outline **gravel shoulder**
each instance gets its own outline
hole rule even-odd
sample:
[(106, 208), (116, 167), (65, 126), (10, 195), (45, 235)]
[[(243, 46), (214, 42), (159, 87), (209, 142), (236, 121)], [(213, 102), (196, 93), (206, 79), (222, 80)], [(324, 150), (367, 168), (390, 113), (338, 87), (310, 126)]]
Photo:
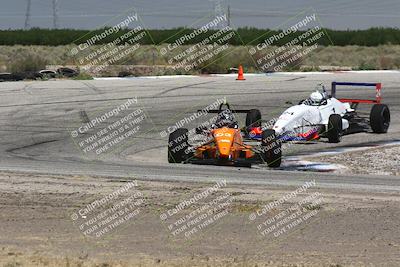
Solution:
[(397, 146), (389, 146), (372, 148), (365, 150), (347, 152), (328, 156), (308, 158), (306, 159), (314, 160), (336, 164), (339, 164), (346, 167), (340, 171), (353, 174), (386, 175), (391, 175), (400, 176), (400, 146), (396, 145)]
[[(228, 193), (232, 200), (231, 204), (224, 209), (226, 215), (187, 238), (183, 234), (173, 235), (168, 226), (172, 221), (161, 221), (160, 215), (209, 188), (213, 184), (176, 182), (137, 181), (137, 191), (141, 193), (144, 201), (139, 214), (111, 233), (97, 238), (85, 236), (70, 217), (77, 211), (132, 182), (134, 177), (118, 180), (104, 177), (37, 175), (3, 172), (0, 175), (0, 202), (2, 212), (0, 216), (0, 264), (7, 266), (191, 266), (396, 266), (400, 259), (400, 231), (398, 227), (400, 194), (396, 193), (373, 193), (360, 191), (338, 190), (318, 188), (318, 184), (273, 208), (268, 215), (251, 220), (249, 216), (262, 210), (265, 205), (280, 199), (294, 191), (295, 187), (254, 186), (234, 185), (228, 183), (214, 194), (214, 198)], [(315, 206), (307, 208), (308, 212), (314, 212), (315, 216), (297, 225), (290, 231), (279, 236), (269, 235), (263, 236), (258, 228), (261, 223), (317, 192), (324, 201)], [(202, 199), (182, 211), (182, 216), (190, 214), (210, 201)]]

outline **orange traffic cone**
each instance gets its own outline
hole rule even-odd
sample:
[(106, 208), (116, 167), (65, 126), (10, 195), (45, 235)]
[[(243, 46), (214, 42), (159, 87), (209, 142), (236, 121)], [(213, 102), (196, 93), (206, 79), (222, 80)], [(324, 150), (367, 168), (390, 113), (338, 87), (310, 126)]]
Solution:
[(239, 64), (238, 74), (238, 78), (235, 80), (246, 80), (244, 77), (243, 67), (240, 65)]

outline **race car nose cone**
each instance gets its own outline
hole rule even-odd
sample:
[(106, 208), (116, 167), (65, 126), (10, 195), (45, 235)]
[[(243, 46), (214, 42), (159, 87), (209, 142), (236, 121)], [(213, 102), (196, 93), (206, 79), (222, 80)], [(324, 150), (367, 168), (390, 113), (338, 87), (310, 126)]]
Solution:
[(220, 157), (223, 158), (227, 158), (230, 156), (233, 143), (234, 136), (235, 134), (235, 130), (233, 129), (216, 129), (214, 133), (215, 142), (216, 142)]
[(228, 158), (230, 155), (230, 149), (226, 147), (220, 147), (220, 157), (223, 158)]

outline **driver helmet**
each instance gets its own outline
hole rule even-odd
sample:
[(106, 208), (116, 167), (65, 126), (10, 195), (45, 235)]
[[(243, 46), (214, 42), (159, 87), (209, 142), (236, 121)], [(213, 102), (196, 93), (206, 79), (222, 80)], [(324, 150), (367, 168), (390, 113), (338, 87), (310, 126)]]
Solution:
[(216, 121), (217, 126), (220, 127), (226, 126), (229, 127), (236, 124), (235, 118), (232, 112), (228, 109), (226, 110), (224, 110), (218, 114)]
[(310, 100), (313, 105), (317, 105), (321, 103), (324, 100), (324, 96), (322, 92), (321, 94), (321, 92), (317, 90), (318, 91), (312, 92), (310, 96)]

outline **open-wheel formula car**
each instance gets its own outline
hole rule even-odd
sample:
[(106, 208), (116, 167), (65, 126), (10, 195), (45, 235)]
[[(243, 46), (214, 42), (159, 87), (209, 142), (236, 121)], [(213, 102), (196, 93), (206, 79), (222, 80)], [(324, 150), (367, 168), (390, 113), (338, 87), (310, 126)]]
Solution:
[[(246, 137), (246, 129), (260, 116), (261, 120), (261, 114), (257, 109), (249, 110), (232, 110), (228, 103), (222, 103), (217, 110), (208, 110), (207, 113), (218, 113), (217, 117), (214, 123), (209, 127), (199, 127), (195, 129), (196, 134), (205, 136), (203, 143), (196, 145), (190, 143), (188, 137), (189, 133), (188, 129), (180, 128), (177, 129), (169, 135), (168, 154), (168, 161), (171, 163), (183, 163), (206, 164), (236, 166), (251, 166), (251, 164), (259, 164), (266, 163), (271, 167), (275, 167), (280, 165), (281, 153), (280, 142), (274, 142), (274, 130), (268, 129), (262, 132), (260, 140), (251, 140)], [(240, 128), (234, 116), (238, 113), (246, 113), (246, 127)]]
[[(333, 82), (330, 96), (326, 91), (322, 84), (318, 85), (317, 90), (311, 94), (309, 98), (301, 101), (298, 105), (295, 105), (285, 110), (274, 123), (272, 127), (273, 133), (272, 133), (279, 142), (316, 140), (322, 137), (327, 138), (329, 143), (340, 143), (342, 135), (366, 131), (371, 129), (373, 133), (387, 133), (390, 123), (390, 112), (388, 106), (381, 103), (381, 83), (361, 83), (339, 82)], [(362, 86), (373, 87), (377, 90), (375, 100), (340, 98), (336, 98), (336, 90), (338, 85), (345, 86)], [(373, 104), (370, 113), (368, 117), (360, 115), (357, 111), (357, 108), (360, 103)], [(260, 138), (259, 133), (263, 131), (263, 128), (268, 128), (257, 125), (249, 130), (250, 135), (257, 139)]]

